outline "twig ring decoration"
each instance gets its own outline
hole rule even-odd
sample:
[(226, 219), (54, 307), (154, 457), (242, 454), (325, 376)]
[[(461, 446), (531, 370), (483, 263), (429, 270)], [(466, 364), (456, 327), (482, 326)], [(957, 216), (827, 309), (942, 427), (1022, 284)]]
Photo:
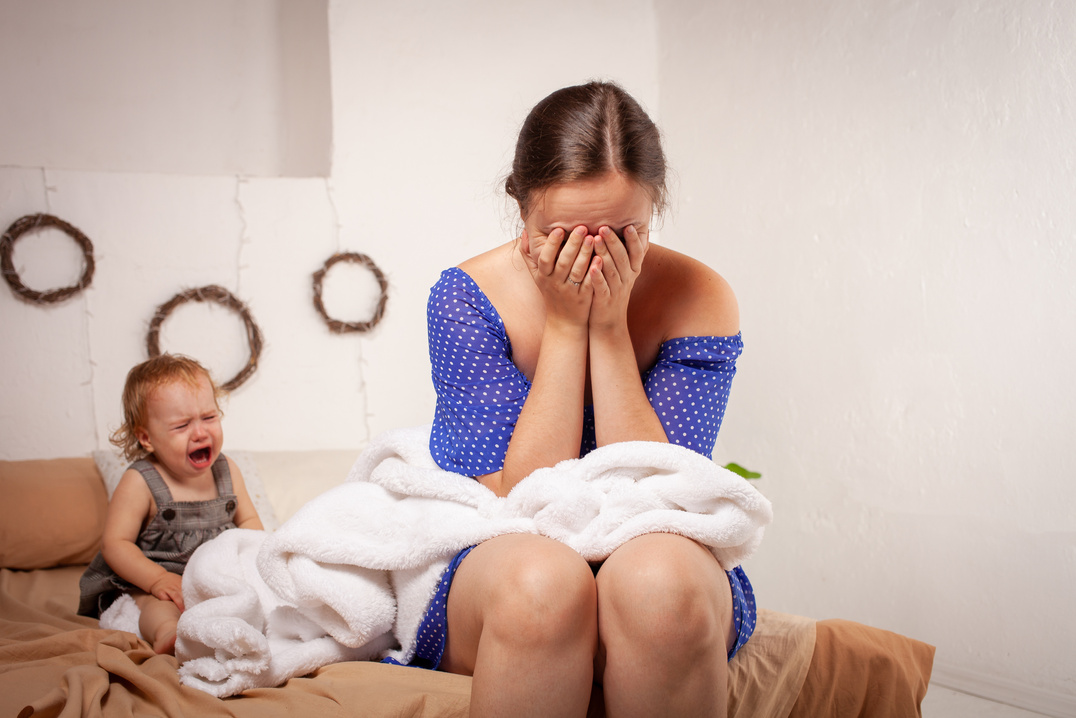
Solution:
[[(354, 252), (336, 253), (328, 259), (321, 268), (313, 273), (314, 306), (327, 324), (330, 330), (335, 333), (366, 332), (378, 324), (383, 317), (388, 295), (388, 282), (384, 274), (372, 259), (364, 254)], [(335, 319), (328, 315), (322, 299), (322, 287), (324, 278), (330, 269), (339, 262), (343, 262), (359, 264), (369, 269), (377, 281), (380, 291), (378, 302), (370, 319), (364, 322), (347, 322)]]
[(262, 336), (247, 307), (229, 291), (217, 285), (207, 285), (180, 293), (159, 307), (151, 321), (146, 344), (148, 354), (151, 358), (160, 355), (159, 334), (162, 323), (177, 307), (190, 301), (215, 303), (235, 311), (244, 322), (250, 352), (247, 364), (232, 378), (220, 386), (226, 391), (231, 391), (243, 384), (255, 372), (262, 347)]
[[(39, 213), (25, 216), (17, 220), (9, 227), (0, 240), (0, 268), (4, 278), (18, 296), (31, 303), (40, 304), (58, 303), (72, 296), (91, 284), (95, 268), (92, 243), (79, 229), (61, 219), (52, 215)], [(82, 250), (84, 263), (82, 274), (76, 284), (44, 292), (38, 292), (25, 286), (14, 267), (12, 256), (15, 242), (25, 233), (44, 227), (56, 227), (73, 239)]]

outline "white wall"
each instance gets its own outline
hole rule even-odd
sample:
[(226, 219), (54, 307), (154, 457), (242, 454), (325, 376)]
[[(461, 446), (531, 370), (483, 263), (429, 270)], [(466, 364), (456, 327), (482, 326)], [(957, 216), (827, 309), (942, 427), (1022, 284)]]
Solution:
[(331, 141), (326, 0), (188, 0), (182, 3), (147, 3), (128, 0), (2, 0), (0, 6), (0, 57), (6, 101), (0, 105), (0, 136), (5, 138), (3, 164), (89, 170), (281, 176), (314, 176), (327, 174)]
[(1071, 617), (1076, 588), (1076, 462), (1070, 447), (1076, 419), (1076, 202), (1076, 4), (986, 2), (735, 2), (685, 3), (658, 1), (661, 105), (671, 158), (681, 175), (680, 205), (664, 229), (665, 242), (708, 261), (731, 281), (741, 301), (745, 349), (720, 444), (729, 457), (765, 474), (759, 487), (775, 501), (776, 521), (749, 569), (762, 605), (816, 617), (847, 617), (916, 636), (937, 645), (938, 676), (985, 679), (1001, 692), (1024, 687), (1062, 694), (1076, 707), (1076, 623)]
[[(258, 116), (295, 89), (282, 60), (304, 41), (328, 56), (331, 113), (309, 121), (332, 131), (331, 160), (318, 171), (295, 170), (275, 139), (258, 140), (272, 166), (210, 165), (224, 153), (190, 137), (175, 147), (169, 118), (155, 111), (176, 99), (156, 68), (196, 42), (191, 26), (207, 6), (167, 10), (167, 24), (136, 0), (109, 0), (80, 15), (81, 33), (112, 40), (118, 13), (149, 39), (151, 62), (129, 48), (123, 85), (144, 93), (135, 108), (159, 139), (121, 158), (115, 129), (104, 125), (74, 141), (68, 132), (40, 132), (56, 113), (96, 111), (116, 80), (111, 74), (82, 73), (78, 92), (51, 97), (50, 81), (94, 63), (93, 44), (34, 44), (20, 38), (62, 18), (70, 1), (0, 2), (0, 91), (27, 98), (18, 115), (0, 114), (0, 228), (31, 212), (50, 211), (83, 229), (96, 246), (97, 272), (92, 288), (58, 307), (28, 306), (0, 284), (0, 459), (79, 455), (104, 446), (119, 417), (119, 392), (127, 368), (144, 357), (144, 333), (154, 308), (184, 288), (219, 282), (248, 303), (267, 340), (257, 373), (229, 399), (225, 443), (251, 450), (356, 448), (379, 430), (429, 421), (433, 405), (425, 348), (425, 299), (440, 269), (512, 237), (512, 218), (496, 186), (528, 106), (556, 87), (598, 76), (618, 79), (661, 119), (679, 181), (678, 203), (661, 240), (719, 268), (739, 292), (747, 347), (720, 442), (723, 454), (765, 474), (759, 486), (776, 502), (777, 520), (749, 569), (763, 605), (810, 616), (853, 618), (938, 644), (939, 669), (1072, 697), (1074, 628), (1067, 608), (1076, 592), (1075, 466), (1067, 447), (1076, 399), (1071, 367), (1076, 339), (1074, 86), (1076, 9), (1067, 4), (980, 2), (825, 3), (551, 0), (541, 10), (496, 1), (371, 3), (334, 0), (326, 6), (327, 44), (297, 30), (280, 3), (216, 2), (212, 12), (245, 16), (230, 32), (262, 28), (255, 40), (217, 45), (218, 73), (199, 74), (192, 86), (229, 131), (274, 123)], [(391, 286), (386, 319), (369, 335), (332, 336), (311, 306), (310, 274), (338, 249), (368, 252), (386, 272)], [(166, 348), (199, 351), (219, 374), (233, 374), (246, 357), (228, 314), (192, 310), (167, 323)], [(16, 259), (26, 283), (40, 289), (67, 283), (79, 272), (72, 245), (48, 233), (19, 242)], [(365, 293), (346, 273), (325, 289), (344, 319), (366, 312)], [(236, 105), (235, 72), (266, 72), (265, 97)], [(174, 164), (188, 153), (198, 158), (193, 169)], [(316, 25), (318, 2), (302, 18)], [(97, 152), (103, 166), (77, 160)], [(51, 153), (26, 157), (29, 145)], [(316, 141), (299, 155), (317, 157)]]
[[(361, 447), (370, 436), (389, 428), (429, 422), (434, 409), (425, 338), (425, 301), (439, 271), (514, 236), (512, 218), (499, 188), (518, 126), (530, 106), (553, 89), (598, 76), (619, 80), (652, 108), (658, 106), (656, 26), (650, 1), (552, 0), (541, 10), (486, 0), (459, 3), (229, 0), (149, 8), (138, 0), (105, 0), (88, 9), (73, 0), (0, 0), (0, 96), (22, 98), (0, 106), (0, 227), (26, 214), (48, 211), (81, 228), (95, 245), (96, 275), (90, 289), (58, 306), (29, 305), (0, 285), (0, 459), (79, 455), (104, 446), (120, 418), (119, 396), (127, 369), (145, 357), (145, 332), (155, 309), (184, 288), (219, 283), (247, 303), (267, 343), (254, 376), (233, 393), (226, 408), (226, 445), (254, 450)], [(383, 322), (367, 335), (332, 335), (312, 305), (311, 274), (340, 250), (367, 252), (390, 279), (389, 300)], [(248, 353), (233, 315), (192, 304), (175, 312), (162, 329), (163, 348), (197, 355), (224, 380), (244, 365)], [(14, 262), (25, 284), (39, 290), (71, 284), (80, 272), (75, 245), (52, 230), (18, 240)], [(370, 275), (338, 265), (325, 282), (325, 298), (334, 317), (360, 320), (370, 316)], [(320, 82), (328, 88), (323, 112), (296, 119), (296, 104), (318, 103)], [(578, 30), (600, 26), (619, 39), (598, 48)], [(280, 128), (304, 123), (313, 139), (306, 145)], [(322, 144), (332, 152), (317, 173)]]
[[(428, 291), (442, 270), (514, 237), (516, 229), (499, 181), (509, 167), (516, 134), (529, 108), (552, 90), (596, 77), (618, 79), (651, 108), (658, 103), (656, 25), (650, 0), (618, 2), (611, 0), (553, 0), (540, 6), (483, 0), (448, 3), (411, 0), (394, 3), (335, 2), (332, 7), (333, 100), (335, 136), (333, 182), (344, 247), (370, 253), (389, 270), (393, 293), (388, 316), (376, 339), (364, 347), (363, 360), (372, 429), (432, 421), (434, 404), (425, 334), (425, 310)], [(579, 29), (605, 27), (612, 41), (598, 44)]]

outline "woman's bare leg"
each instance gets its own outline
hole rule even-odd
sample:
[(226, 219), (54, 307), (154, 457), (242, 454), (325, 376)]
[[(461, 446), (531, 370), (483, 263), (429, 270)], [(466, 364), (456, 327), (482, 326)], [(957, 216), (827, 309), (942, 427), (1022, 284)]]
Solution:
[(161, 654), (174, 654), (178, 621), (181, 613), (177, 605), (170, 601), (162, 601), (149, 594), (142, 593), (134, 596), (136, 603), (140, 607), (139, 629), (145, 639), (151, 643), (155, 652)]
[(607, 559), (597, 577), (601, 650), (596, 665), (604, 691), (606, 714), (612, 718), (631, 716), (718, 716), (727, 715), (727, 651), (735, 639), (731, 591), (726, 574), (708, 550), (686, 538), (670, 534), (650, 534), (628, 541)]
[(473, 676), (470, 715), (527, 717), (585, 716), (593, 680), (593, 664), (597, 643), (597, 604), (595, 584), (591, 569), (574, 550), (553, 540), (535, 535), (508, 535), (492, 539), (476, 547), (459, 565), (447, 600), (448, 634), (442, 670)]

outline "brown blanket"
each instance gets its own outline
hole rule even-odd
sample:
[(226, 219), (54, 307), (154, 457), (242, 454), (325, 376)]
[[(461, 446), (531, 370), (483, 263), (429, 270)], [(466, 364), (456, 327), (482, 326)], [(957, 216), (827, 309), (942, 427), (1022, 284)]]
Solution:
[(175, 657), (155, 655), (148, 645), (129, 633), (97, 629), (97, 621), (75, 615), (79, 580), (83, 565), (27, 572), (3, 570), (0, 574), (0, 716), (251, 716), (350, 716), (358, 714), (377, 716), (467, 716), (471, 679), (462, 676), (365, 662), (330, 665), (307, 677), (293, 679), (280, 688), (252, 690), (236, 698), (222, 700), (179, 684)]
[[(0, 569), (0, 716), (234, 716), (238, 718), (272, 716), (425, 716), (445, 718), (468, 715), (470, 678), (438, 672), (365, 662), (329, 665), (277, 688), (257, 689), (223, 700), (179, 684), (175, 657), (155, 655), (147, 644), (130, 633), (98, 629), (97, 621), (76, 615), (79, 579), (84, 565), (28, 571)], [(934, 648), (912, 639), (847, 621), (819, 621), (761, 610), (755, 635), (730, 664), (730, 716), (779, 718), (817, 716), (917, 716), (929, 679)]]

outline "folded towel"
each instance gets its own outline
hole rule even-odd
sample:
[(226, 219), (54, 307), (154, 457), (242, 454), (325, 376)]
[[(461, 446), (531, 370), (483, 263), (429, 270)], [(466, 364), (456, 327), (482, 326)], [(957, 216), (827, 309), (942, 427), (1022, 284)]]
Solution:
[(122, 594), (101, 614), (99, 624), (101, 628), (112, 630), (118, 630), (130, 632), (136, 635), (139, 639), (143, 639), (139, 626), (140, 609), (130, 594)]
[[(310, 608), (287, 603), (271, 590), (257, 571), (257, 555), (270, 533), (233, 528), (195, 550), (185, 572), (183, 585), (186, 608), (179, 621), (176, 654), (181, 663), (178, 675), (183, 683), (220, 697), (233, 695), (249, 688), (280, 685), (293, 676), (305, 674), (329, 663), (375, 658), (394, 645), (395, 640), (386, 628), (381, 637), (372, 636), (360, 646), (348, 646), (332, 638), (311, 616), (317, 613)], [(322, 582), (336, 586), (335, 580)]]
[(662, 443), (630, 442), (600, 448), (583, 457), (532, 473), (502, 499), (470, 478), (439, 469), (428, 452), (429, 426), (391, 431), (376, 438), (358, 460), (345, 483), (311, 501), (274, 533), (231, 530), (198, 549), (185, 569), (184, 598), (188, 608), (180, 621), (177, 648), (182, 682), (222, 697), (256, 686), (272, 686), (331, 662), (388, 655), (405, 664), (412, 658), (419, 624), (448, 562), (459, 550), (502, 534), (535, 533), (561, 540), (590, 561), (602, 560), (629, 539), (651, 532), (678, 532), (708, 547), (727, 571), (754, 552), (773, 513), (769, 502), (744, 480), (689, 449)]

